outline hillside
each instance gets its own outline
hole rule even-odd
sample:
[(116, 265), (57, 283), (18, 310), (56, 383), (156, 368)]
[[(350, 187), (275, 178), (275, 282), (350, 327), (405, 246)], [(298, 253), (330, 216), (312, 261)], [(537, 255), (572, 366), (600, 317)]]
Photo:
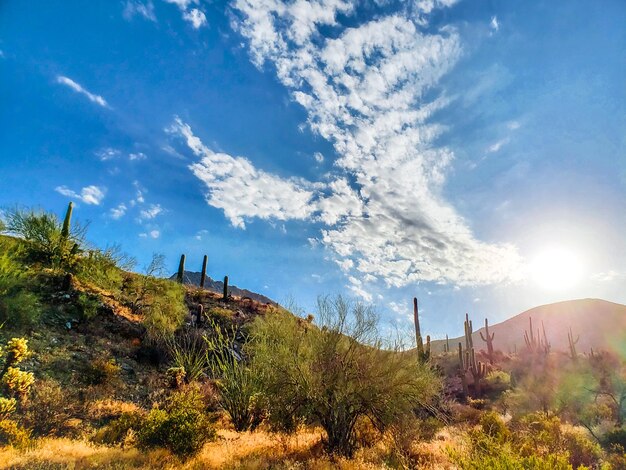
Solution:
[[(567, 331), (570, 326), (575, 338), (580, 334), (580, 339), (576, 346), (579, 352), (589, 352), (591, 348), (595, 350), (615, 349), (618, 341), (623, 340), (626, 329), (626, 306), (598, 299), (580, 299), (555, 303), (536, 307), (514, 316), (500, 323), (489, 326), (490, 332), (494, 333), (494, 348), (506, 352), (518, 350), (525, 347), (524, 331), (529, 329), (529, 318), (532, 318), (535, 334), (543, 322), (548, 339), (554, 351), (566, 351), (568, 347)], [(485, 335), (484, 318), (472, 317), (474, 329), (473, 338), (475, 347), (482, 350), (486, 344), (480, 339), (480, 331)], [(438, 340), (432, 343), (433, 352), (442, 352), (445, 341)], [(463, 337), (449, 339), (451, 349), (460, 342), (464, 341)]]
[[(249, 298), (256, 301), (268, 304), (276, 305), (278, 304), (265, 296), (248, 290), (240, 288), (229, 283), (229, 294), (243, 298)], [(209, 291), (222, 294), (224, 285), (222, 281), (213, 280), (213, 279), (207, 275), (204, 288)], [(184, 284), (192, 286), (200, 286), (201, 273), (199, 272), (184, 271)], [(176, 272), (170, 278), (171, 280), (175, 280), (177, 276)]]

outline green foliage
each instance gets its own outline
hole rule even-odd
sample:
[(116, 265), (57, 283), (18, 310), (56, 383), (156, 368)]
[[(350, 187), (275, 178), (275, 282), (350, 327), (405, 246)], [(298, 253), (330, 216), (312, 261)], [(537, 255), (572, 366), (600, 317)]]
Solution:
[(198, 379), (204, 371), (207, 365), (207, 346), (203, 337), (194, 329), (189, 331), (184, 331), (170, 339), (166, 340), (167, 349), (172, 359), (173, 369), (182, 370), (185, 383), (189, 383)]
[(142, 428), (145, 418), (140, 413), (130, 412), (125, 412), (117, 418), (98, 430), (93, 439), (95, 442), (109, 445), (118, 445), (134, 441), (137, 432)]
[(169, 398), (164, 408), (154, 408), (147, 415), (136, 436), (141, 447), (163, 447), (167, 448), (180, 457), (192, 456), (200, 450), (207, 441), (215, 438), (215, 432), (205, 413), (201, 395), (195, 387), (184, 391), (176, 392)]
[(0, 236), (0, 323), (6, 323), (15, 327), (29, 326), (35, 323), (40, 315), (40, 307), (36, 296), (28, 290), (28, 271), (20, 259), (21, 251), (19, 242)]
[(0, 446), (5, 445), (10, 445), (20, 449), (28, 448), (31, 445), (30, 432), (22, 427), (15, 421), (7, 419), (0, 420)]
[(15, 412), (17, 404), (16, 398), (10, 398), (0, 397), (0, 420), (8, 419), (11, 414)]
[(124, 270), (129, 270), (133, 268), (135, 264), (135, 259), (124, 253), (118, 245), (112, 245), (103, 250), (97, 249), (90, 249), (86, 254), (80, 258), (75, 271), (79, 279), (118, 294), (121, 289), (124, 278)]
[(236, 356), (234, 344), (232, 340), (235, 336), (234, 330), (230, 337), (224, 334), (220, 329), (214, 325), (214, 335), (208, 340), (209, 346), (208, 361), (212, 375), (217, 379), (217, 387), (219, 391), (219, 404), (229, 415), (234, 428), (238, 431), (253, 430), (260, 425), (266, 416), (267, 403), (261, 392), (262, 384), (257, 370), (246, 364), (242, 358)]
[(71, 416), (75, 404), (72, 399), (73, 397), (68, 395), (68, 391), (63, 389), (59, 384), (53, 380), (38, 380), (36, 385), (33, 389), (27, 402), (23, 404), (24, 416), (24, 422), (32, 431), (35, 436), (46, 436), (58, 433), (62, 430), (64, 424)]
[(113, 358), (108, 358), (98, 357), (91, 361), (88, 366), (83, 375), (83, 379), (87, 384), (96, 385), (110, 385), (118, 382), (120, 373), (120, 367)]
[(619, 445), (622, 449), (626, 449), (626, 429), (622, 428), (621, 429), (617, 429), (607, 432), (602, 438), (601, 442), (602, 446), (608, 449), (612, 449)]
[(6, 232), (16, 235), (26, 241), (24, 246), (26, 251), (27, 259), (37, 262), (56, 269), (70, 270), (75, 266), (79, 258), (79, 248), (83, 244), (85, 229), (75, 224), (70, 229), (66, 236), (63, 231), (63, 226), (55, 214), (27, 209), (15, 208), (5, 211), (5, 220)]
[(302, 421), (322, 426), (327, 433), (326, 444), (329, 451), (350, 455), (355, 447), (355, 424), (359, 418), (366, 417), (381, 431), (399, 421), (417, 407), (427, 406), (441, 385), (429, 366), (418, 363), (413, 355), (402, 353), (398, 350), (384, 351), (380, 349), (382, 344), (376, 329), (377, 319), (371, 308), (360, 304), (353, 304), (340, 297), (334, 299), (319, 298), (317, 317), (323, 326), (320, 330), (305, 321), (288, 314), (276, 314), (257, 320), (253, 332), (253, 365), (260, 375), (269, 406), (269, 421), (274, 427), (290, 430)]

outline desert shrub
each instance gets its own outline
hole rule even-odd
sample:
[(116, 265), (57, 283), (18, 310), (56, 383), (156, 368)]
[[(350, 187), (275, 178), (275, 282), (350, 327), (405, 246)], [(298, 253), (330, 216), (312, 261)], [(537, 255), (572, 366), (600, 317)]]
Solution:
[(116, 419), (99, 429), (93, 437), (93, 441), (108, 445), (131, 444), (135, 440), (137, 432), (141, 429), (144, 424), (144, 418), (141, 413), (133, 412), (125, 412)]
[(16, 410), (17, 402), (15, 398), (0, 397), (0, 420), (4, 420), (9, 418)]
[(92, 360), (84, 372), (82, 378), (85, 383), (91, 385), (114, 385), (119, 379), (120, 372), (121, 368), (113, 358), (98, 357)]
[(234, 346), (232, 338), (236, 337), (234, 331), (230, 337), (225, 334), (214, 323), (214, 333), (212, 337), (207, 339), (209, 346), (208, 361), (212, 375), (216, 379), (216, 383), (219, 393), (219, 404), (228, 414), (234, 427), (237, 431), (252, 430), (259, 426), (266, 416), (266, 401), (261, 392), (261, 381), (257, 370), (252, 367), (234, 353)]
[(227, 328), (231, 326), (233, 322), (233, 311), (225, 308), (219, 307), (212, 307), (206, 314), (208, 320), (213, 322), (221, 328)]
[(101, 303), (97, 296), (93, 295), (83, 292), (79, 292), (76, 298), (75, 302), (75, 306), (78, 314), (80, 318), (89, 320), (95, 317), (100, 307)]
[(184, 301), (185, 290), (183, 286), (170, 280), (157, 278), (150, 275), (145, 276), (133, 274), (127, 274), (122, 284), (122, 293), (126, 298), (129, 306), (133, 312), (144, 316), (143, 323), (147, 330), (148, 339), (154, 342), (163, 342), (166, 338), (171, 338), (175, 331), (183, 324), (187, 311)]
[(137, 435), (138, 443), (143, 447), (164, 447), (181, 457), (191, 456), (198, 452), (207, 441), (214, 438), (215, 432), (208, 419), (203, 406), (202, 397), (197, 388), (192, 388), (172, 394), (163, 408), (155, 408), (150, 411), (142, 424)]
[(5, 210), (5, 231), (12, 234), (16, 235), (26, 241), (24, 246), (28, 260), (41, 263), (50, 267), (66, 270), (74, 268), (79, 258), (80, 249), (84, 239), (85, 229), (76, 224), (72, 225), (67, 232), (64, 231), (63, 224), (54, 214), (38, 210), (16, 208)]
[(18, 244), (0, 237), (0, 323), (6, 323), (17, 327), (30, 326), (36, 322), (40, 315), (40, 308), (37, 297), (27, 289), (28, 270), (19, 260), (20, 249)]
[(320, 319), (321, 329), (293, 316), (277, 314), (258, 319), (253, 330), (253, 367), (257, 368), (269, 405), (269, 421), (274, 428), (291, 429), (302, 421), (322, 426), (326, 433), (326, 447), (328, 451), (351, 456), (355, 448), (355, 424), (362, 417), (369, 419), (381, 432), (421, 405), (427, 405), (440, 389), (440, 381), (429, 366), (419, 364), (413, 355), (393, 350), (382, 350), (377, 328), (377, 318), (370, 307), (338, 298), (319, 298), (316, 318)]
[(3, 375), (2, 380), (3, 391), (10, 396), (25, 397), (28, 393), (35, 379), (33, 373), (23, 371), (15, 367), (9, 367)]
[(67, 391), (62, 389), (56, 381), (48, 379), (49, 380), (39, 380), (36, 387), (33, 388), (30, 398), (24, 407), (24, 413), (25, 422), (35, 435), (40, 436), (46, 436), (57, 433), (61, 430), (64, 424), (72, 416), (73, 397), (68, 396)]
[(10, 445), (22, 449), (28, 447), (31, 443), (30, 435), (29, 431), (20, 426), (16, 421), (5, 419), (0, 421), (0, 445)]
[(202, 375), (207, 365), (207, 344), (203, 336), (196, 330), (184, 330), (173, 337), (164, 339), (172, 362), (173, 367), (178, 375), (182, 369), (184, 382), (189, 383), (195, 381)]
[(76, 270), (76, 274), (80, 279), (116, 293), (120, 291), (124, 277), (123, 270), (129, 270), (133, 268), (135, 264), (135, 260), (131, 257), (121, 251), (121, 248), (117, 245), (113, 245), (102, 250), (98, 249), (90, 249), (85, 256), (80, 257)]
[(479, 422), (481, 430), (484, 434), (499, 442), (505, 441), (510, 438), (510, 433), (503, 420), (497, 413), (492, 411), (483, 414), (481, 417)]
[(622, 449), (626, 449), (626, 429), (622, 428), (623, 429), (618, 429), (607, 432), (603, 437), (602, 435), (601, 443), (604, 448), (609, 449), (614, 448), (617, 446), (621, 446)]
[(494, 370), (487, 375), (484, 380), (487, 390), (492, 392), (499, 393), (503, 392), (511, 387), (511, 378), (510, 374), (504, 371), (498, 370)]

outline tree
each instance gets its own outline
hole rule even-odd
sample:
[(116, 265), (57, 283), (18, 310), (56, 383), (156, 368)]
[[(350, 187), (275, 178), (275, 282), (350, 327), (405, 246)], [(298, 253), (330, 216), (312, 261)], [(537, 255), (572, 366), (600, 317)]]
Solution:
[(269, 407), (269, 420), (274, 427), (290, 430), (302, 422), (321, 426), (326, 432), (326, 446), (328, 451), (350, 456), (355, 448), (355, 426), (359, 420), (367, 419), (381, 432), (422, 406), (427, 406), (440, 388), (440, 382), (428, 365), (418, 363), (412, 354), (400, 351), (398, 347), (387, 350), (381, 349), (382, 342), (377, 330), (377, 318), (372, 308), (359, 303), (352, 303), (339, 296), (335, 298), (324, 297), (318, 299), (316, 318), (320, 319), (320, 328), (288, 313), (277, 313), (258, 320), (253, 327), (252, 343), (253, 365), (261, 378)]

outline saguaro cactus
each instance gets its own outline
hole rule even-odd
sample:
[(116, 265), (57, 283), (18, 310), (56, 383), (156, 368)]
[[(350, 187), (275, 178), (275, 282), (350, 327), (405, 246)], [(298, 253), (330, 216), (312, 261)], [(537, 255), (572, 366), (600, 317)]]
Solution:
[(458, 344), (459, 374), (462, 382), (463, 392), (465, 396), (469, 395), (467, 379), (466, 375), (468, 370), (468, 361), (464, 359), (461, 341)]
[(487, 343), (489, 361), (493, 366), (494, 360), (494, 354), (493, 341), (495, 333), (490, 334), (489, 330), (488, 319), (485, 319), (485, 336), (483, 336), (482, 332), (479, 332), (480, 336), (483, 341)]
[(485, 377), (486, 373), (486, 365), (480, 361), (476, 361), (474, 349), (472, 348), (470, 351), (469, 369), (472, 374), (474, 382), (474, 388), (476, 396), (480, 398), (481, 392), (481, 384), (480, 380)]
[(202, 267), (200, 283), (200, 287), (204, 289), (206, 278), (206, 273), (208, 260), (208, 256), (204, 255)]
[(418, 358), (419, 362), (426, 362), (430, 357), (430, 336), (427, 336), (426, 348), (424, 345), (421, 333), (419, 319), (418, 302), (416, 297), (414, 297), (413, 301), (414, 319), (416, 339)]
[(71, 226), (71, 220), (73, 209), (73, 202), (69, 202), (65, 217), (63, 223), (61, 232), (61, 236), (65, 241), (69, 238)]
[(449, 339), (447, 333), (446, 335), (446, 342), (444, 346), (444, 352), (448, 353), (450, 352)]
[(551, 346), (547, 339), (545, 328), (542, 321), (543, 339), (541, 336), (538, 328), (537, 330), (536, 337), (533, 331), (532, 318), (533, 317), (529, 317), (529, 331), (524, 330), (524, 339), (527, 347), (530, 352), (535, 353), (543, 352), (546, 356), (549, 353)]
[(577, 353), (575, 345), (577, 344), (580, 338), (579, 334), (576, 339), (577, 340), (574, 340), (571, 328), (570, 326), (568, 333), (568, 340), (570, 352), (570, 356), (572, 360), (576, 362), (577, 360)]
[(182, 254), (180, 259), (178, 271), (177, 276), (177, 282), (181, 283), (181, 285), (184, 281), (185, 258), (185, 254)]
[(464, 328), (465, 333), (466, 349), (468, 351), (473, 348), (473, 337), (472, 339), (473, 327), (472, 322), (469, 318), (468, 314), (466, 313), (465, 317)]
[(228, 276), (226, 276), (224, 277), (223, 286), (223, 300), (226, 301), (228, 300)]

